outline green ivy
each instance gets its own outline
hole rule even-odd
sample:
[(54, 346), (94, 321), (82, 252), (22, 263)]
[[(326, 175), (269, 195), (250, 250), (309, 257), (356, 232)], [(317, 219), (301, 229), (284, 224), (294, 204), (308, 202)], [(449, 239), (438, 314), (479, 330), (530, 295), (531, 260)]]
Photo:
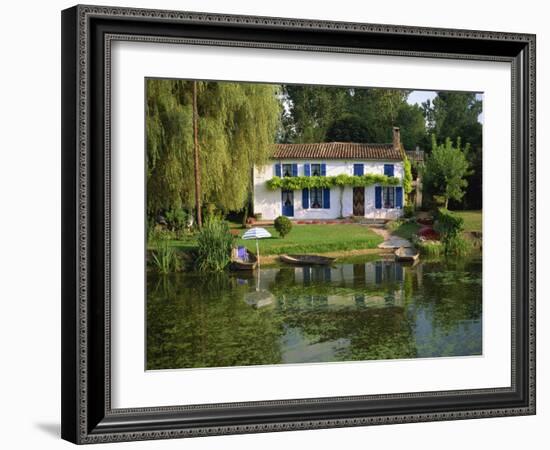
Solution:
[(330, 188), (338, 186), (343, 186), (364, 187), (373, 185), (394, 186), (401, 184), (401, 180), (396, 177), (389, 177), (385, 175), (372, 174), (368, 174), (360, 176), (352, 176), (344, 174), (334, 176), (312, 176), (282, 177), (274, 177), (266, 182), (268, 189), (273, 190), (281, 189), (286, 190), (298, 190), (308, 188)]
[(411, 164), (408, 158), (406, 157), (405, 156), (404, 163), (404, 171), (403, 186), (405, 194), (409, 194), (412, 190), (412, 177)]

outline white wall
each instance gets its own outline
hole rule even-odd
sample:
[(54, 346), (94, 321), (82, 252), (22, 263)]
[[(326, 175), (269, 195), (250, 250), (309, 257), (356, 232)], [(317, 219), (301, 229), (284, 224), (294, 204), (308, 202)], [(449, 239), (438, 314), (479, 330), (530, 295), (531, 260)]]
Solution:
[[(2, 52), (1, 82), (4, 88), (0, 113), (2, 128), (2, 158), (0, 182), (2, 254), (0, 261), (2, 312), (0, 316), (0, 342), (2, 347), (0, 395), (2, 401), (0, 447), (8, 449), (75, 449), (73, 445), (59, 439), (60, 369), (60, 102), (60, 9), (74, 5), (75, 0), (30, 1), (6, 2), (2, 7), (3, 25), (0, 29)], [(467, 0), (446, 3), (443, 11), (440, 0), (420, 1), (393, 0), (390, 8), (387, 2), (350, 0), (305, 2), (282, 0), (267, 2), (242, 0), (95, 0), (99, 4), (324, 19), (537, 33), (538, 61), (537, 112), (539, 125), (537, 166), (539, 171), (538, 248), (541, 255), (550, 248), (550, 233), (545, 233), (550, 219), (550, 209), (542, 207), (550, 195), (550, 186), (542, 176), (550, 165), (550, 128), (544, 124), (550, 123), (550, 57), (550, 33), (546, 3), (534, 0), (500, 1), (495, 15), (496, 3)], [(548, 284), (541, 282), (538, 289), (538, 403), (537, 416), (275, 433), (165, 441), (99, 445), (89, 448), (114, 450), (125, 449), (251, 450), (262, 449), (372, 449), (444, 450), (545, 448), (550, 414), (549, 362), (550, 358), (550, 327), (546, 325), (550, 312)], [(539, 279), (550, 272), (550, 260), (538, 258)]]
[[(353, 168), (354, 164), (364, 163), (364, 173), (384, 175), (384, 163), (394, 164), (394, 176), (402, 179), (404, 174), (403, 162), (385, 161), (329, 160), (289, 160), (274, 161), (266, 166), (254, 168), (254, 213), (262, 213), (262, 219), (272, 220), (282, 214), (281, 189), (271, 190), (267, 188), (266, 182), (275, 176), (274, 164), (297, 164), (298, 176), (304, 176), (304, 164), (321, 163), (326, 163), (326, 176), (336, 176), (342, 174), (353, 175)], [(302, 190), (294, 190), (294, 215), (291, 219), (297, 220), (320, 219), (334, 219), (340, 217), (340, 187), (331, 188), (330, 197), (330, 208), (316, 209), (310, 208), (305, 210), (302, 206)], [(373, 219), (391, 219), (399, 217), (403, 214), (402, 209), (375, 209), (375, 191), (374, 186), (365, 187), (365, 217)], [(348, 217), (353, 215), (353, 189), (346, 185), (342, 197), (342, 217)]]

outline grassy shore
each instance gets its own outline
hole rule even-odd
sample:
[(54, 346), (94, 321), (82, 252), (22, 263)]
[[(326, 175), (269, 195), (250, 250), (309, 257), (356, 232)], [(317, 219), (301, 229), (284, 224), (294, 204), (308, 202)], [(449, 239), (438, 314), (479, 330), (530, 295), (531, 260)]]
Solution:
[[(264, 227), (271, 233), (273, 237), (260, 240), (260, 251), (262, 255), (278, 255), (286, 253), (325, 253), (358, 251), (374, 249), (384, 240), (366, 226), (357, 224), (328, 224), (312, 225), (294, 225), (291, 232), (285, 238), (281, 238), (272, 226)], [(182, 240), (169, 240), (169, 245), (182, 251), (192, 251), (196, 246), (196, 238), (191, 235)], [(256, 252), (256, 241), (245, 241), (240, 238), (245, 231), (243, 228), (237, 240), (237, 245), (247, 247), (250, 251)]]

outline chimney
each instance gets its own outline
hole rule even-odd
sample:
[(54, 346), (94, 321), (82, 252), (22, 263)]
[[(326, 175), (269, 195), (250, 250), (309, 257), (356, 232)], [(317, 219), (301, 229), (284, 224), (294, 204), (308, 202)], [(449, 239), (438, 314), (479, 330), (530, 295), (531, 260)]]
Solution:
[(396, 149), (400, 150), (401, 148), (400, 131), (399, 127), (393, 127), (393, 147)]

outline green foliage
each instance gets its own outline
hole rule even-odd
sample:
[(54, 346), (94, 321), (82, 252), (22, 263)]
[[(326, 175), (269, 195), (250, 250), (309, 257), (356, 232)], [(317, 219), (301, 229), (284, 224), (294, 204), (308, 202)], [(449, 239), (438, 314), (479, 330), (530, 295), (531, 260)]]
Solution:
[(437, 213), (434, 229), (441, 235), (442, 239), (449, 237), (454, 237), (459, 235), (464, 229), (464, 219), (461, 217), (443, 208), (440, 208)]
[(448, 137), (455, 141), (460, 137), (476, 149), (481, 148), (482, 138), (482, 126), (477, 119), (482, 111), (482, 101), (477, 99), (475, 93), (459, 92), (443, 92), (439, 92), (434, 100), (426, 102), (423, 106), (427, 121), (430, 133), (435, 135)]
[(464, 255), (470, 251), (473, 246), (461, 236), (464, 229), (464, 219), (461, 217), (445, 209), (441, 208), (438, 212), (434, 228), (440, 235), (444, 250), (445, 255), (454, 255), (459, 256)]
[(401, 137), (405, 148), (413, 148), (417, 145), (424, 145), (426, 138), (426, 127), (423, 109), (416, 105), (410, 105), (406, 102), (410, 91), (393, 89), (303, 86), (291, 85), (283, 85), (284, 98), (290, 106), (283, 116), (284, 129), (279, 136), (279, 142), (329, 142), (333, 141), (362, 142), (392, 142), (392, 126), (401, 126)]
[(408, 200), (407, 194), (410, 194), (412, 191), (412, 182), (413, 180), (412, 175), (411, 164), (408, 158), (406, 157), (405, 156), (403, 165), (404, 169), (403, 188), (405, 195), (405, 204), (406, 202), (407, 204)]
[(187, 228), (189, 221), (190, 216), (184, 209), (180, 208), (174, 208), (166, 211), (164, 215), (170, 230), (175, 232), (178, 237), (183, 232)]
[[(268, 161), (280, 118), (281, 105), (278, 97), (280, 86), (252, 83), (216, 82), (198, 82), (199, 144), (201, 175), (201, 198), (203, 204), (214, 203), (224, 210), (240, 210), (246, 203), (251, 182), (251, 165), (264, 164)], [(147, 79), (146, 127), (147, 157), (147, 205), (148, 215), (154, 217), (158, 210), (180, 208), (191, 210), (195, 207), (193, 150), (192, 103), (192, 80)]]
[(274, 226), (275, 230), (279, 233), (280, 237), (283, 238), (290, 233), (290, 232), (292, 228), (292, 223), (288, 217), (284, 216), (280, 216), (276, 218), (274, 222)]
[(413, 242), (416, 248), (424, 255), (434, 257), (441, 256), (444, 252), (444, 248), (443, 244), (439, 241), (428, 240), (426, 241), (418, 239), (413, 239)]
[(206, 219), (197, 237), (196, 266), (199, 271), (213, 271), (215, 272), (224, 270), (230, 261), (230, 256), (233, 240), (227, 223), (214, 216)]
[(437, 144), (435, 136), (432, 134), (432, 151), (427, 157), (423, 171), (425, 188), (435, 196), (441, 196), (444, 207), (447, 208), (449, 199), (460, 201), (464, 194), (464, 190), (468, 184), (465, 177), (470, 174), (469, 168), (469, 164), (465, 156), (469, 146), (462, 150), (460, 138), (454, 148), (451, 140), (448, 137), (443, 145)]
[(175, 249), (169, 245), (168, 239), (161, 239), (155, 242), (156, 248), (151, 254), (153, 266), (158, 273), (165, 274), (178, 271), (180, 268), (180, 263)]
[(392, 186), (399, 185), (401, 181), (399, 178), (376, 174), (368, 174), (360, 176), (354, 176), (343, 174), (335, 176), (308, 176), (286, 177), (274, 177), (266, 182), (268, 189), (273, 190), (279, 189), (292, 190), (298, 190), (306, 188), (331, 188), (337, 186), (344, 186), (363, 187), (377, 184), (387, 186)]
[(455, 235), (447, 238), (443, 243), (444, 247), (444, 251), (446, 255), (458, 256), (462, 256), (466, 255), (473, 250), (473, 243), (470, 241), (462, 237), (462, 235)]
[(415, 210), (414, 206), (410, 204), (406, 204), (404, 207), (404, 217), (408, 218), (412, 218), (414, 215)]
[(328, 129), (326, 135), (326, 142), (344, 142), (367, 143), (369, 142), (369, 137), (365, 121), (360, 117), (358, 115), (346, 114), (332, 123)]
[(469, 209), (480, 209), (482, 205), (482, 125), (479, 121), (479, 116), (482, 112), (482, 101), (478, 99), (475, 93), (453, 92), (439, 92), (436, 98), (423, 104), (424, 111), (428, 122), (428, 131), (439, 137), (448, 137), (455, 142), (461, 137), (463, 142), (471, 145), (471, 151), (467, 152), (466, 156), (470, 165), (473, 170), (467, 178), (468, 184), (465, 195), (460, 206)]
[(335, 120), (343, 115), (347, 109), (350, 93), (350, 88), (341, 88), (305, 85), (283, 85), (282, 89), (289, 108), (283, 119), (287, 129), (287, 141), (294, 142), (324, 142), (328, 128)]

